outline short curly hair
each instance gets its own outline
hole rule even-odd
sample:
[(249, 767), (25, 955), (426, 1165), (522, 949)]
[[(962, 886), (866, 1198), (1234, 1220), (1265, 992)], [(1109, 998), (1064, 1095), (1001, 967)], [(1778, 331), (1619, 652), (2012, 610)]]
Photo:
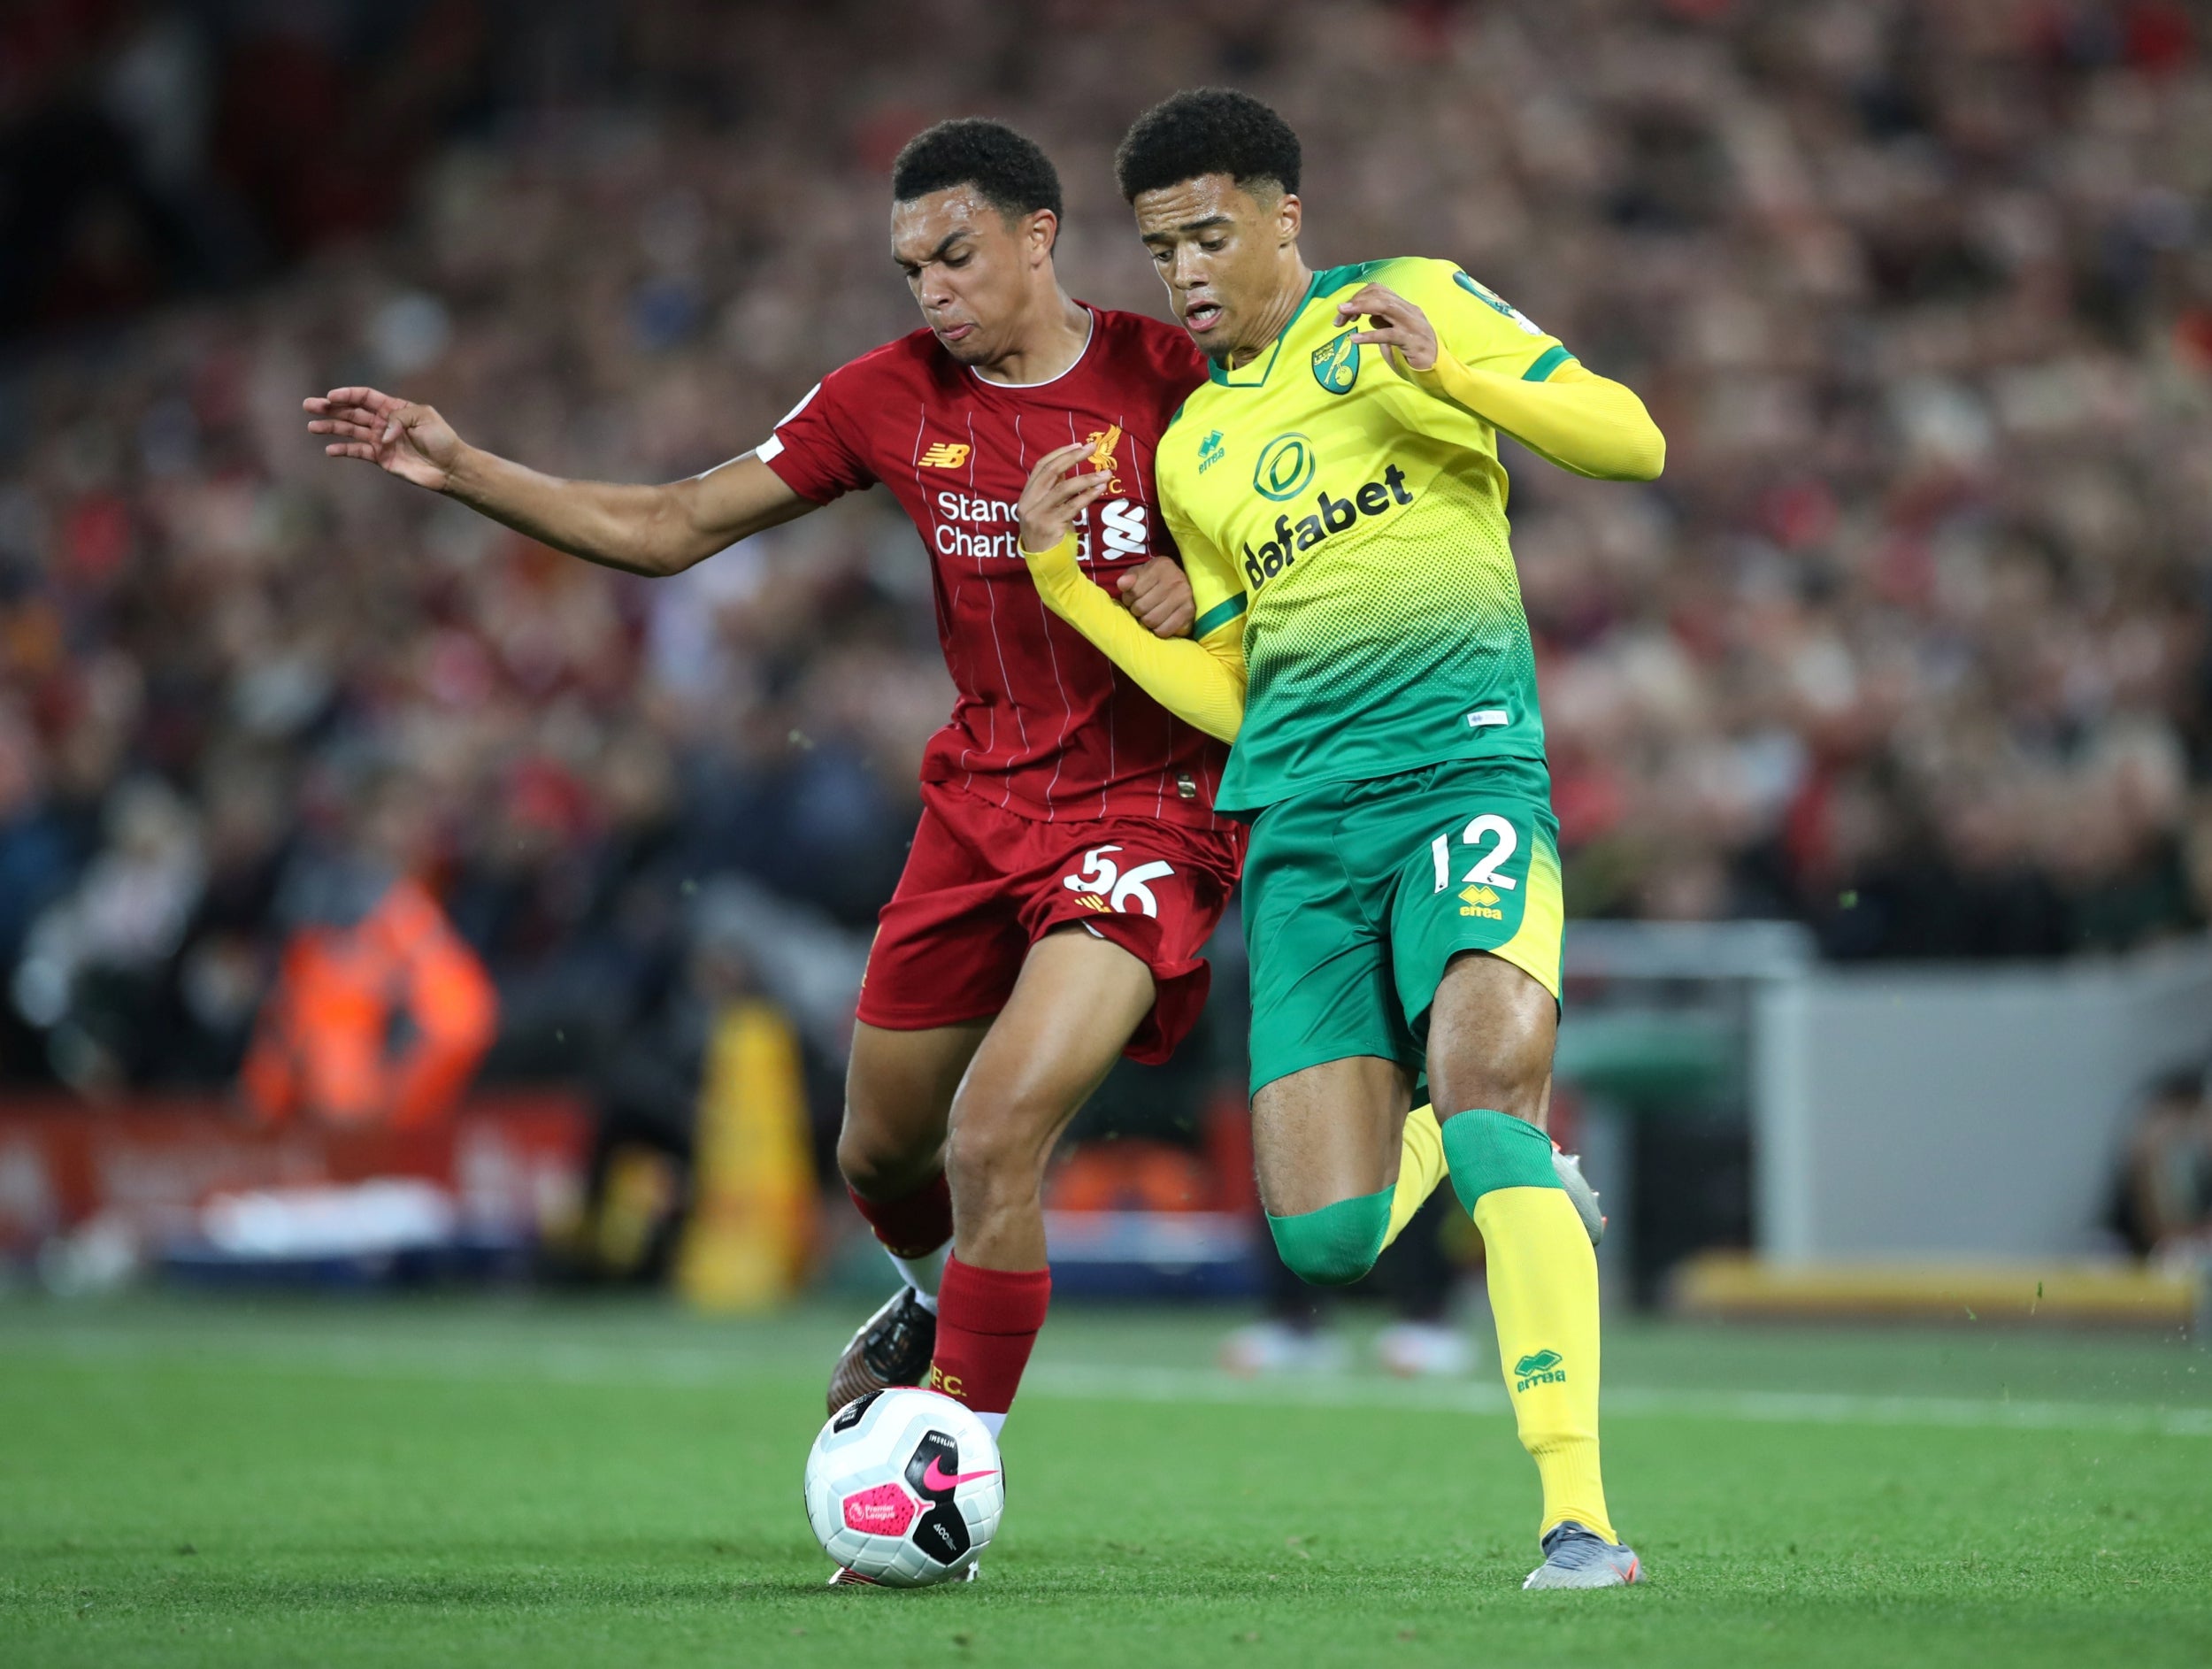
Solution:
[(1298, 191), (1302, 152), (1296, 135), (1272, 108), (1248, 94), (1220, 87), (1179, 91), (1141, 115), (1126, 133), (1115, 155), (1116, 177), (1125, 199), (1133, 202), (1141, 194), (1209, 174), (1226, 173), (1245, 188), (1266, 181), (1287, 194)]
[(1010, 219), (1044, 209), (1063, 216), (1061, 181), (1052, 163), (1035, 142), (1007, 125), (987, 119), (966, 118), (941, 121), (910, 138), (894, 161), (892, 180), (894, 200), (902, 203), (960, 185), (972, 185), (1003, 215)]

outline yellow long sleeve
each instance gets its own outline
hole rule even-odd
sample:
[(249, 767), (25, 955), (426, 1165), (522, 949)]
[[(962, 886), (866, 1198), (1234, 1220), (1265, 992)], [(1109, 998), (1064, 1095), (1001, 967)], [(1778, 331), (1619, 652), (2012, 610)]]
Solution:
[(1202, 640), (1157, 638), (1102, 590), (1078, 565), (1076, 540), (1071, 533), (1047, 552), (1021, 552), (1046, 604), (1102, 651), (1165, 709), (1208, 735), (1233, 742), (1241, 724), (1246, 685), (1241, 617), (1217, 628)]
[(1635, 392), (1569, 359), (1540, 382), (1468, 367), (1440, 341), (1437, 365), (1426, 371), (1412, 370), (1394, 353), (1389, 357), (1394, 368), (1429, 393), (1455, 403), (1563, 469), (1594, 480), (1648, 481), (1661, 474), (1665, 458), (1665, 439)]

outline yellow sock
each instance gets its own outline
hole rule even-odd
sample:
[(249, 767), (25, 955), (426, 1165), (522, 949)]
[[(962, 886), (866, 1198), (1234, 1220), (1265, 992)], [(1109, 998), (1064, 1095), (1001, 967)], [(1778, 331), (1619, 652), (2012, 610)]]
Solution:
[(1541, 1534), (1571, 1519), (1611, 1541), (1617, 1541), (1607, 1513), (1599, 1459), (1600, 1328), (1596, 1264), (1587, 1234), (1568, 1195), (1557, 1187), (1511, 1186), (1481, 1193), (1472, 1216), (1485, 1242), (1488, 1288), (1504, 1373), (1522, 1443), (1538, 1465), (1543, 1492)]
[(1400, 1169), (1392, 1196), (1389, 1220), (1383, 1245), (1390, 1245), (1448, 1173), (1440, 1133), (1432, 1105), (1413, 1108), (1403, 1124)]

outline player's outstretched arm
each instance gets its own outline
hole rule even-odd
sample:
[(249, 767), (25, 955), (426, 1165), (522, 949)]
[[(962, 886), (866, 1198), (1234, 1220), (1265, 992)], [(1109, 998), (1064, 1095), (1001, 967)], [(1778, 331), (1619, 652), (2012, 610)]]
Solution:
[(466, 444), (433, 407), (410, 403), (373, 388), (349, 386), (303, 401), (311, 432), (328, 437), (326, 455), (368, 461), (404, 480), (449, 496), (549, 545), (607, 566), (655, 577), (678, 573), (735, 542), (817, 508), (750, 452), (689, 480), (658, 485), (632, 485), (573, 481), (550, 476)]
[(1091, 447), (1080, 442), (1048, 454), (1035, 467), (1017, 505), (1022, 552), (1045, 603), (1173, 714), (1217, 739), (1233, 742), (1241, 723), (1245, 683), (1240, 613), (1197, 639), (1155, 637), (1080, 569), (1073, 529), (1076, 515), (1106, 491), (1110, 476), (1073, 473)]
[(1663, 468), (1666, 442), (1639, 397), (1624, 385), (1597, 375), (1570, 358), (1541, 382), (1466, 365), (1442, 342), (1421, 308), (1380, 284), (1370, 284), (1339, 304), (1340, 323), (1363, 316), (1371, 322), (1353, 340), (1384, 345), (1392, 367), (1425, 391), (1465, 408), (1561, 467), (1592, 479), (1624, 481), (1655, 480)]

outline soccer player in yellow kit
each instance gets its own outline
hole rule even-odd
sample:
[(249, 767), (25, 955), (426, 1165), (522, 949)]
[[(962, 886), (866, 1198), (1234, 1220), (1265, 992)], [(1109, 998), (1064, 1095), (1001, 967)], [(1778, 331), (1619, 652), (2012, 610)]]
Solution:
[(1610, 1525), (1599, 1466), (1599, 1294), (1591, 1241), (1544, 1134), (1560, 994), (1561, 883), (1532, 646), (1509, 545), (1500, 431), (1567, 470), (1600, 479), (1650, 480), (1661, 472), (1664, 442), (1633, 392), (1586, 371), (1558, 341), (1448, 261), (1403, 258), (1311, 272), (1300, 257), (1299, 142), (1273, 111), (1242, 94), (1207, 88), (1177, 95), (1137, 120), (1117, 155), (1117, 173), (1179, 318), (1212, 366), (1162, 437), (1157, 462), (1164, 512), (1183, 555), (1199, 616), (1190, 640), (1153, 640), (1081, 574), (1070, 528), (1102, 488), (1071, 448), (1041, 465), (1018, 505), (1024, 551), (1045, 599), (1171, 711), (1234, 743), (1218, 804), (1253, 823), (1243, 904), (1253, 981), (1252, 1112), (1261, 1190), (1279, 1251), (1306, 1278), (1333, 1282), (1364, 1270), (1386, 1235), (1406, 1115), (1425, 1075), (1452, 1185), (1482, 1233), (1502, 1366), (1522, 1440), (1542, 1480), (1542, 1561), (1528, 1588), (1609, 1587), (1640, 1581), (1640, 1565)]

